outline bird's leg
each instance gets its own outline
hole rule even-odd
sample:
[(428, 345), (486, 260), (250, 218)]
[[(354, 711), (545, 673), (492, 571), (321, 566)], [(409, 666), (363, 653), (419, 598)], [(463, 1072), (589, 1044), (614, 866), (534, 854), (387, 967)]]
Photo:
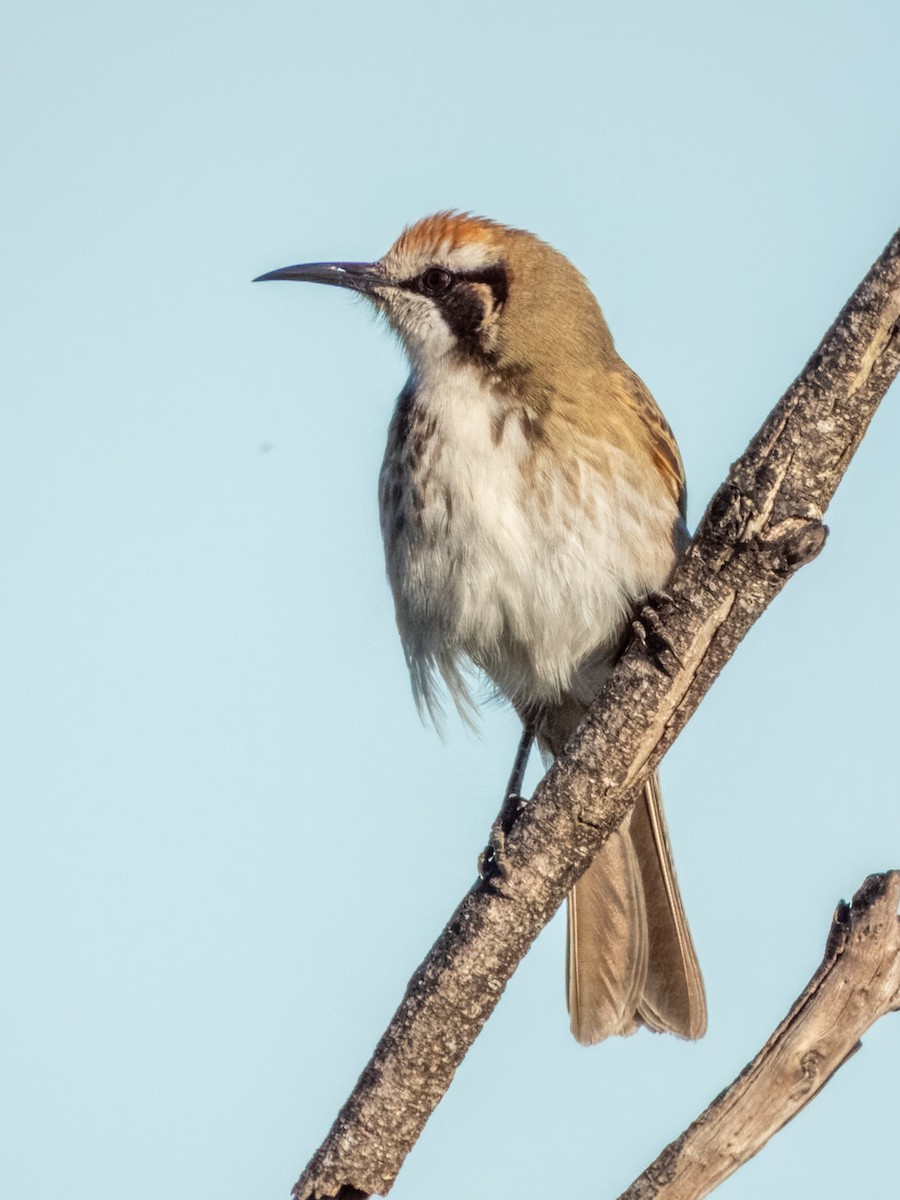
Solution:
[(525, 722), (502, 805), (495, 823), (506, 833), (510, 832), (525, 802), (521, 794), (528, 762), (535, 735), (535, 728), (533, 722)]
[(495, 871), (503, 872), (502, 860), (506, 838), (513, 827), (526, 802), (521, 794), (527, 765), (535, 734), (534, 721), (526, 720), (523, 725), (523, 729), (512, 770), (500, 810), (492, 825), (489, 843), (480, 856), (478, 862), (479, 875), (484, 878)]

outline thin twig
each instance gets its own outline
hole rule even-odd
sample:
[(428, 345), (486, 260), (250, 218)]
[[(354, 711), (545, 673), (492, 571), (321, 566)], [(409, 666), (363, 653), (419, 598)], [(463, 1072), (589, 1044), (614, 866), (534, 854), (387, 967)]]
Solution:
[(669, 1145), (621, 1196), (618, 1200), (701, 1200), (755, 1154), (817, 1094), (832, 1075), (860, 1048), (860, 1037), (882, 1016), (900, 1007), (900, 870), (868, 877), (849, 905), (842, 902), (835, 913), (823, 961), (801, 996), (752, 1062), (676, 1141)]

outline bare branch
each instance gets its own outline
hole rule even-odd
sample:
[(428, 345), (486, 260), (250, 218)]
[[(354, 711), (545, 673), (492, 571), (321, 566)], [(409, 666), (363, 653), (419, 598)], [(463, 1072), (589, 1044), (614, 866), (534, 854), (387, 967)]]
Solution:
[(849, 905), (842, 902), (835, 913), (822, 964), (779, 1027), (744, 1071), (675, 1142), (671, 1143), (632, 1185), (618, 1199), (622, 1200), (700, 1200), (760, 1150), (771, 1137), (802, 1109), (860, 1046), (860, 1038), (882, 1015), (900, 1008), (900, 870), (868, 877)]
[(792, 575), (820, 551), (826, 535), (821, 517), (883, 394), (900, 368), (900, 236), (898, 232), (838, 317), (798, 379), (781, 400), (713, 500), (657, 611), (677, 669), (667, 675), (653, 665), (636, 637), (561, 758), (553, 766), (506, 841), (504, 879), (493, 887), (480, 882), (468, 893), (409, 984), (406, 995), (348, 1101), (294, 1189), (296, 1199), (384, 1195), (525, 952), (612, 831), (629, 811), (638, 787), (668, 749), (746, 632)]

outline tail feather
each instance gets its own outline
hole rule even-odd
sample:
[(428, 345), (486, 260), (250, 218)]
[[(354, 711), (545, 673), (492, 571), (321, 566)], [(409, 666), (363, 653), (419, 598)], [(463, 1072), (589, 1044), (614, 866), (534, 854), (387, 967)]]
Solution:
[(638, 1012), (647, 1027), (660, 1032), (671, 1031), (686, 1039), (699, 1039), (706, 1031), (707, 1018), (704, 985), (677, 884), (662, 804), (658, 776), (654, 773), (647, 785), (642, 802), (638, 803), (632, 818), (630, 833), (641, 869), (649, 941), (648, 952), (649, 970)]
[(657, 1032), (670, 1031), (688, 1039), (699, 1038), (706, 1030), (706, 1011), (703, 982), (678, 889), (661, 802), (658, 778), (653, 774), (626, 827), (622, 827), (606, 843), (570, 893), (568, 907), (567, 991), (572, 1031), (581, 1044), (592, 1044), (612, 1035), (630, 1034), (642, 1024)]
[(568, 896), (567, 993), (572, 1032), (580, 1043), (588, 1046), (612, 1034), (626, 1035), (636, 1031), (641, 1021), (636, 1018), (648, 975), (648, 932), (640, 870), (629, 832), (621, 830), (614, 832)]

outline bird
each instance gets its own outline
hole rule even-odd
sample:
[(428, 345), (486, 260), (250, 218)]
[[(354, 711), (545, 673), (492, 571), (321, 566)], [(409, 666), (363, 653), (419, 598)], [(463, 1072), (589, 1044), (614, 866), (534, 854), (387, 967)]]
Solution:
[[(348, 289), (370, 302), (399, 338), (409, 360), (409, 373), (390, 422), (378, 490), (386, 569), (415, 700), (421, 712), (440, 722), (445, 692), (466, 720), (473, 720), (479, 677), (514, 707), (524, 728), (514, 779), (518, 784), (533, 734), (547, 762), (560, 754), (614, 667), (635, 614), (648, 599), (662, 592), (688, 539), (684, 469), (675, 437), (646, 386), (618, 354), (603, 314), (584, 277), (564, 255), (528, 231), (449, 209), (408, 225), (384, 256), (373, 262), (307, 262), (267, 272), (257, 279), (314, 282)], [(704, 985), (676, 879), (658, 780), (654, 772), (624, 825), (611, 835), (568, 895), (566, 988), (571, 1031), (584, 1046), (645, 1027), (695, 1040), (707, 1028)]]

